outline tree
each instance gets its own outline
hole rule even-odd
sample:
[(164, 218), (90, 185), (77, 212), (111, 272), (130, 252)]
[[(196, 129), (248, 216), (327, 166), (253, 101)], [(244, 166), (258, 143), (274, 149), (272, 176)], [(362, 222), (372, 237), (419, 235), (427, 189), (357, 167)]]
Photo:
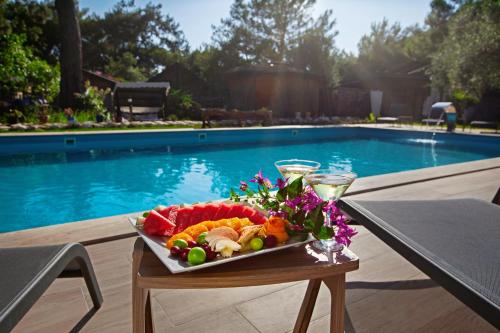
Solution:
[(408, 31), (403, 29), (399, 23), (389, 24), (388, 20), (384, 19), (381, 23), (372, 23), (370, 34), (364, 35), (358, 44), (359, 53), (358, 62), (365, 70), (372, 72), (385, 72), (394, 70), (409, 61), (403, 50), (404, 41), (408, 36)]
[[(335, 35), (332, 30), (334, 23), (331, 19), (331, 12), (325, 13), (315, 22), (311, 15), (311, 10), (316, 0), (235, 0), (231, 7), (230, 17), (222, 20), (220, 25), (214, 28), (213, 41), (219, 48), (229, 54), (235, 55), (250, 63), (273, 62), (289, 62), (290, 55), (299, 45), (311, 40), (321, 32), (323, 39), (331, 34)], [(310, 38), (305, 38), (306, 34), (310, 34)]]
[(432, 57), (432, 82), (435, 87), (448, 91), (453, 95), (457, 95), (472, 100), (479, 100), (487, 90), (500, 89), (500, 2), (493, 0), (467, 2), (460, 7), (450, 19), (447, 27), (448, 33), (439, 49)]
[(31, 48), (34, 55), (52, 64), (56, 64), (58, 59), (58, 44), (59, 44), (57, 15), (53, 1), (46, 0), (42, 1), (30, 0), (18, 0), (12, 1), (0, 0), (0, 35), (13, 33), (26, 36), (26, 40), (25, 45)]
[(314, 25), (299, 37), (297, 46), (288, 52), (289, 62), (296, 68), (315, 73), (322, 73), (331, 82), (338, 81), (337, 73), (334, 70), (338, 51), (335, 45), (335, 38), (339, 32), (334, 30), (335, 20), (331, 19), (332, 11), (329, 10), (322, 14)]
[(134, 67), (129, 70), (144, 77), (152, 76), (160, 67), (164, 67), (168, 52), (179, 52), (185, 54), (189, 51), (189, 47), (179, 26), (171, 16), (162, 14), (160, 4), (156, 5), (149, 3), (142, 7), (135, 7), (134, 1), (120, 1), (109, 11), (102, 16), (95, 14), (87, 15), (87, 11), (84, 11), (81, 23), (83, 42), (84, 64), (86, 68), (93, 70), (117, 69), (119, 72), (111, 72), (112, 75), (123, 76), (123, 68), (119, 68), (118, 63), (124, 60)]
[(83, 93), (82, 60), (81, 38), (79, 24), (77, 16), (77, 10), (73, 0), (56, 0), (55, 3), (59, 20), (59, 33), (61, 45), (60, 54), (61, 77), (59, 103), (61, 107), (66, 107), (75, 105), (75, 93)]

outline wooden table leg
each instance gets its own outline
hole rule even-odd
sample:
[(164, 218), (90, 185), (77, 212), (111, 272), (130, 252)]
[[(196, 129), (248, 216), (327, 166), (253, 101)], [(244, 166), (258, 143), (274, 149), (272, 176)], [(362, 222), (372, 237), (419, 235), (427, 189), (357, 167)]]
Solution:
[(344, 322), (345, 300), (345, 273), (332, 276), (324, 279), (325, 283), (330, 290), (331, 296), (331, 309), (330, 332), (333, 333), (344, 333)]
[(149, 333), (153, 332), (150, 294), (149, 289), (145, 289), (138, 286), (137, 282), (138, 272), (142, 258), (144, 245), (142, 239), (138, 239), (134, 246), (132, 269), (132, 307), (133, 333)]
[(147, 292), (145, 308), (145, 333), (154, 333), (154, 328), (152, 315), (151, 300), (151, 292), (148, 290)]
[(309, 325), (310, 321), (314, 308), (316, 300), (321, 284), (321, 279), (314, 279), (310, 280), (299, 312), (294, 328), (293, 333), (306, 333)]

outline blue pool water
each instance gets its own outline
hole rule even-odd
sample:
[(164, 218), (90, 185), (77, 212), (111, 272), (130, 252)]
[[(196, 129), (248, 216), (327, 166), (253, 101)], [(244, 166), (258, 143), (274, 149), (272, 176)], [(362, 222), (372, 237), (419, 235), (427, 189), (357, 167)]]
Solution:
[[(167, 139), (156, 146), (149, 143), (145, 146), (139, 144), (141, 139), (134, 137), (127, 141), (131, 148), (112, 148), (115, 144), (97, 143), (95, 148), (87, 149), (83, 142), (91, 137), (78, 138), (81, 149), (68, 149), (56, 152), (40, 152), (41, 148), (32, 147), (33, 153), (26, 152), (33, 144), (32, 140), (25, 148), (24, 143), (0, 142), (0, 222), (0, 232), (10, 231), (145, 210), (157, 205), (211, 200), (227, 197), (231, 187), (237, 188), (240, 180), (247, 180), (260, 169), (273, 180), (279, 176), (272, 163), (280, 159), (296, 158), (315, 160), (321, 163), (323, 167), (333, 167), (356, 171), (360, 177), (488, 158), (500, 156), (500, 141), (492, 139), (485, 141), (474, 136), (464, 139), (443, 135), (434, 137), (416, 132), (330, 128), (326, 129), (301, 129), (301, 140), (277, 138), (264, 141), (255, 139), (258, 132), (241, 131), (235, 135), (249, 137), (248, 143), (240, 142), (235, 145), (235, 139), (216, 138), (211, 141), (199, 136), (191, 144), (170, 146)], [(4, 153), (15, 143), (22, 154)], [(215, 133), (207, 132), (211, 140)]]

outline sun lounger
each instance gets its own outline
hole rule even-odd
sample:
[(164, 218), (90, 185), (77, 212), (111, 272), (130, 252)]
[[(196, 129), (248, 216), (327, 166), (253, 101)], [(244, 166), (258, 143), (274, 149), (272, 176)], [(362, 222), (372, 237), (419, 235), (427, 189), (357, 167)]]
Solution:
[(345, 199), (338, 204), (343, 210), (422, 271), (473, 310), (497, 328), (500, 327), (500, 206), (475, 199), (440, 200), (428, 201), (358, 201)]
[(53, 282), (57, 277), (83, 277), (86, 283), (95, 308), (98, 309), (102, 303), (102, 296), (89, 258), (86, 249), (80, 244), (68, 244), (51, 246), (16, 248), (6, 248), (0, 249), (0, 265), (2, 273), (0, 275), (0, 332), (10, 332)]

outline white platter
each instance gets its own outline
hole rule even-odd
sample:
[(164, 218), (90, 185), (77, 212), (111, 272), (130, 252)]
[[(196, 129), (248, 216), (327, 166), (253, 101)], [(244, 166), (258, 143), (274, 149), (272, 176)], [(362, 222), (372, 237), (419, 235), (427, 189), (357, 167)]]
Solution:
[(144, 241), (157, 256), (162, 263), (174, 274), (202, 269), (219, 265), (234, 261), (264, 254), (277, 251), (307, 243), (314, 239), (310, 234), (307, 239), (303, 241), (297, 241), (290, 239), (287, 243), (271, 248), (267, 248), (257, 251), (248, 251), (240, 254), (240, 253), (235, 252), (231, 258), (223, 258), (219, 256), (214, 261), (208, 262), (198, 265), (191, 265), (176, 258), (170, 256), (170, 252), (165, 245), (168, 237), (152, 236), (147, 235), (140, 229), (136, 228), (136, 218), (129, 218), (130, 223), (132, 224)]

